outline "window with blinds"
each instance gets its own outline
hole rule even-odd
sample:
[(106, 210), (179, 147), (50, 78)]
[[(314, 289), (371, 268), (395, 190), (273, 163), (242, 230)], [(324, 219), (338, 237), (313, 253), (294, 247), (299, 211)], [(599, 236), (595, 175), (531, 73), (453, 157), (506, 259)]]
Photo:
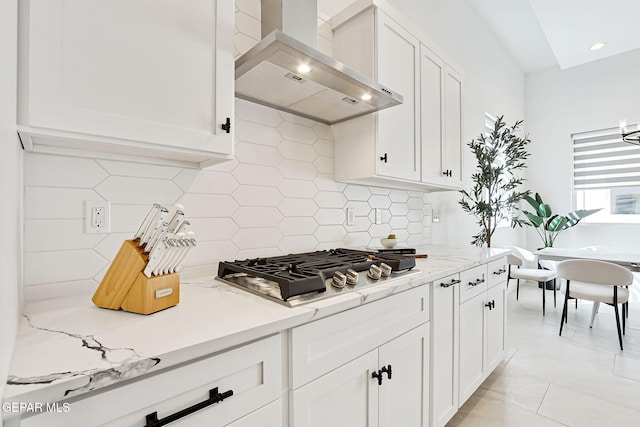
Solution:
[(630, 144), (622, 141), (619, 129), (613, 128), (604, 130), (573, 134), (573, 185), (576, 209), (585, 209), (602, 208), (602, 211), (584, 220), (586, 222), (640, 222), (640, 146)]

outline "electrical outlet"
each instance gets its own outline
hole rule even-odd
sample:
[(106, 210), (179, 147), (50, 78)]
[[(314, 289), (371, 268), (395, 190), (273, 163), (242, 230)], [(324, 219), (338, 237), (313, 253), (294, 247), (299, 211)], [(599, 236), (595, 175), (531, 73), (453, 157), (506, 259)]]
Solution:
[(90, 234), (97, 234), (108, 233), (110, 230), (110, 203), (107, 201), (85, 201), (85, 233)]
[(354, 208), (347, 208), (346, 211), (346, 224), (347, 226), (351, 226), (355, 225), (355, 217)]
[(436, 223), (439, 222), (440, 222), (440, 210), (438, 210), (434, 209), (433, 211), (432, 209), (432, 222)]
[(375, 210), (375, 223), (377, 224), (381, 224), (382, 222), (382, 210), (377, 208)]

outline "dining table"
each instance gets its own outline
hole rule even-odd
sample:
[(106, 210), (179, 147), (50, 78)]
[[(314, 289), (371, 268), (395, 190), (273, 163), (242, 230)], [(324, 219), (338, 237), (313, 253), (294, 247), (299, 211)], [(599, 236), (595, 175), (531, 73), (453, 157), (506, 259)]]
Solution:
[(612, 248), (587, 247), (585, 248), (567, 248), (545, 247), (534, 252), (538, 260), (559, 261), (570, 259), (585, 259), (605, 261), (617, 264), (625, 267), (629, 269), (633, 272), (640, 272), (640, 252), (636, 252)]

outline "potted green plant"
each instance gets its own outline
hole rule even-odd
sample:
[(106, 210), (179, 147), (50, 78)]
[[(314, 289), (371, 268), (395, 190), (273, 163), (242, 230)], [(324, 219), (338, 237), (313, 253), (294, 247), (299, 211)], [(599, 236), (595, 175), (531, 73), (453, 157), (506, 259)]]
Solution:
[(514, 172), (526, 167), (525, 161), (529, 155), (525, 148), (530, 142), (527, 136), (522, 138), (516, 135), (523, 121), (519, 119), (513, 126), (508, 127), (501, 116), (496, 119), (493, 130), (489, 134), (484, 133), (467, 144), (475, 155), (477, 162), (477, 170), (472, 175), (473, 186), (470, 191), (460, 190), (462, 198), (459, 202), (463, 210), (475, 216), (480, 227), (480, 232), (472, 237), (472, 245), (491, 247), (491, 238), (497, 227), (503, 220), (510, 220), (512, 226), (522, 225), (523, 220), (513, 217), (518, 203), (530, 191), (519, 191), (518, 188), (525, 180)]
[(528, 221), (523, 222), (526, 224), (532, 226), (543, 240), (544, 247), (553, 247), (554, 242), (560, 232), (574, 226), (580, 222), (580, 220), (601, 210), (602, 209), (576, 210), (564, 215), (553, 214), (552, 210), (549, 204), (544, 203), (540, 195), (536, 193), (534, 198), (528, 195), (522, 197), (533, 207), (534, 213), (522, 210), (523, 214), (527, 217)]

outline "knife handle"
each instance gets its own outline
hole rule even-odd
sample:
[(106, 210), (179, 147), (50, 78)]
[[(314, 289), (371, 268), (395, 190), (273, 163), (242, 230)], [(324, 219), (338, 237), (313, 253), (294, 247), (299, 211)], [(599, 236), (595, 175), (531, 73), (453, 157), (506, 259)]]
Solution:
[(154, 203), (146, 215), (138, 230), (135, 234), (133, 240), (141, 238), (144, 232), (147, 228), (152, 219), (155, 215), (155, 213), (159, 210), (161, 206), (159, 204), (155, 203)]

